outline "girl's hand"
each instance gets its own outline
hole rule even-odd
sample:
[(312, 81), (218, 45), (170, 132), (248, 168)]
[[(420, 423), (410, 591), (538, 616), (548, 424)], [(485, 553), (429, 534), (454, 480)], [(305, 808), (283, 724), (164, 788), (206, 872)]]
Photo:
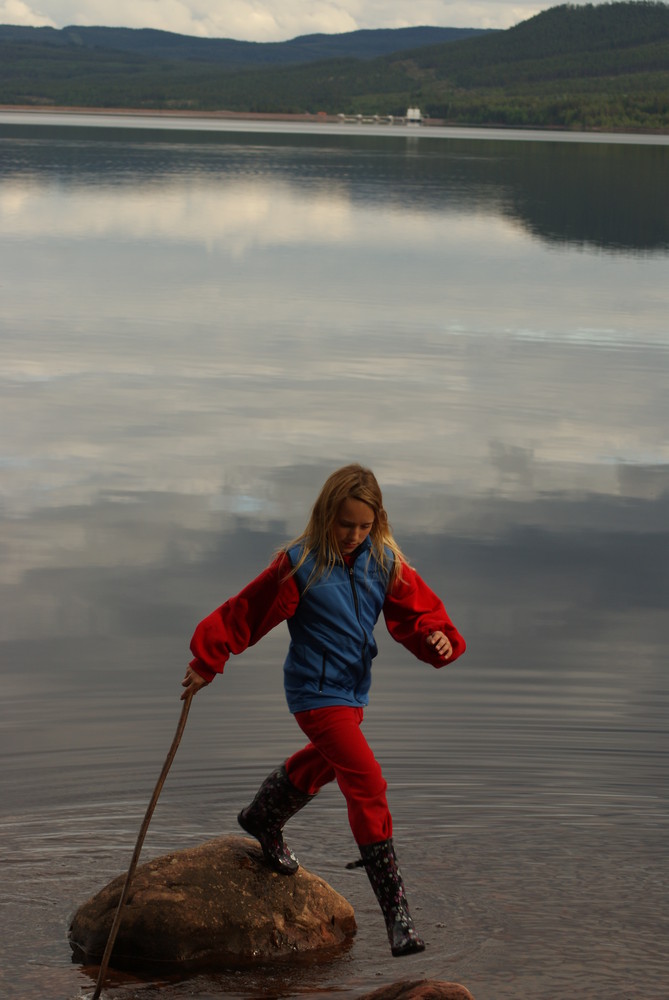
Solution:
[(447, 636), (442, 631), (435, 631), (428, 635), (426, 640), (429, 645), (433, 647), (436, 652), (445, 659), (448, 659), (453, 653), (452, 646)]
[(194, 695), (199, 691), (201, 687), (205, 686), (207, 682), (189, 666), (187, 669), (182, 685), (185, 689), (181, 696), (180, 700), (185, 700), (190, 693)]

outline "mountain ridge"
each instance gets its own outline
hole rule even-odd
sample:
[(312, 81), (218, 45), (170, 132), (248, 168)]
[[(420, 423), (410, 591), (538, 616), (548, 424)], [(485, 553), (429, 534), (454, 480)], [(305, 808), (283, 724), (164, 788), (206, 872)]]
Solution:
[(188, 62), (214, 62), (237, 68), (284, 65), (343, 58), (369, 59), (427, 45), (442, 44), (486, 33), (489, 29), (422, 26), (396, 29), (366, 29), (330, 35), (322, 33), (305, 34), (282, 42), (253, 42), (228, 38), (203, 38), (150, 28), (126, 28), (70, 25), (61, 28), (0, 25), (0, 42), (50, 46), (62, 49), (89, 50), (134, 54), (153, 59), (165, 59)]

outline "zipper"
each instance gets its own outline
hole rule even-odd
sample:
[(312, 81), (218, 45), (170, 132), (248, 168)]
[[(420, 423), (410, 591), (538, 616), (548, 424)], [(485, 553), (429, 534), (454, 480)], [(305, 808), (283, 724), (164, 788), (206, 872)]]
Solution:
[(355, 610), (356, 616), (363, 632), (364, 638), (362, 650), (364, 656), (368, 644), (367, 635), (360, 618), (359, 604), (356, 585), (354, 575), (354, 566), (348, 566), (349, 575), (349, 579), (351, 586)]
[(326, 657), (327, 655), (325, 650), (323, 650), (322, 657), (322, 665), (320, 681), (319, 686), (319, 692), (323, 691), (325, 681), (326, 665)]

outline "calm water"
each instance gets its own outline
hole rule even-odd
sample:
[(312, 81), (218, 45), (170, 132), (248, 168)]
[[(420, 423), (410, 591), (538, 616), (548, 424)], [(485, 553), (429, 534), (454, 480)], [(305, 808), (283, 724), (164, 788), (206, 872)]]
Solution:
[[(177, 723), (179, 686), (194, 624), (264, 567), (274, 547), (300, 530), (323, 477), (338, 464), (359, 459), (377, 471), (398, 539), (469, 639), (467, 657), (439, 673), (412, 661), (378, 629), (381, 647), (366, 728), (389, 779), (396, 840), (413, 909), (430, 949), (405, 963), (389, 963), (381, 918), (364, 875), (343, 869), (356, 854), (338, 791), (329, 789), (289, 826), (301, 861), (352, 900), (360, 929), (351, 951), (329, 965), (176, 981), (116, 979), (110, 998), (311, 998), (331, 990), (352, 998), (394, 979), (431, 977), (463, 982), (478, 1000), (665, 999), (669, 994), (667, 863), (669, 508), (669, 144), (664, 140), (442, 133), (227, 128), (130, 121), (25, 118), (0, 115), (1, 528), (2, 742), (2, 916), (0, 996), (65, 1000), (90, 992), (97, 972), (71, 964), (66, 930), (73, 910), (128, 865), (141, 820)], [(283, 701), (280, 669), (287, 636), (280, 627), (198, 697), (147, 838), (143, 859), (236, 831), (235, 815), (268, 769), (302, 743)]]

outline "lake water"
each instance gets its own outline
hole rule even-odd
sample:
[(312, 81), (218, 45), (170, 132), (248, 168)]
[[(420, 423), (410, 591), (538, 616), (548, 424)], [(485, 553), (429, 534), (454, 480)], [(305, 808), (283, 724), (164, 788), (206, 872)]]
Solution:
[[(378, 628), (381, 647), (365, 729), (388, 778), (396, 841), (412, 908), (429, 950), (400, 964), (390, 961), (381, 917), (364, 874), (344, 870), (356, 853), (338, 790), (330, 788), (288, 827), (299, 858), (354, 903), (360, 929), (351, 950), (327, 965), (171, 980), (115, 976), (105, 997), (185, 999), (356, 996), (400, 978), (436, 978), (464, 983), (477, 1000), (665, 1000), (669, 993), (667, 861), (669, 571), (669, 142), (665, 138), (273, 126), (4, 113), (0, 115), (0, 321), (2, 740), (2, 916), (0, 996), (65, 1000), (91, 992), (97, 971), (71, 964), (66, 930), (73, 910), (129, 864), (136, 835), (178, 721), (180, 686), (194, 624), (264, 567), (275, 547), (300, 530), (326, 473), (353, 459), (374, 467), (399, 541), (469, 640), (467, 656), (439, 673), (412, 660)], [(281, 626), (198, 696), (147, 837), (142, 859), (237, 831), (235, 816), (267, 771), (303, 742), (283, 700), (281, 668), (287, 633)]]

